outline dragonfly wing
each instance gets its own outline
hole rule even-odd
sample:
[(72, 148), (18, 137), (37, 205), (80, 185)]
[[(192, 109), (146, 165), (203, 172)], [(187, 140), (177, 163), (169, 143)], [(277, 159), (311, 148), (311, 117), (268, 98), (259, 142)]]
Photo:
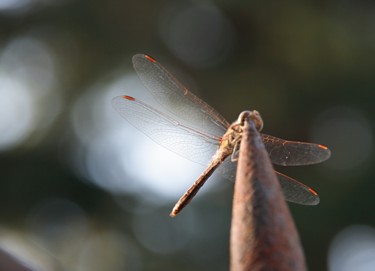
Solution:
[(330, 157), (330, 150), (326, 147), (318, 144), (301, 142), (293, 141), (289, 141), (268, 135), (262, 133), (262, 138), (265, 146), (269, 154), (271, 160), (273, 164), (285, 166), (289, 166), (308, 165), (314, 164), (322, 162), (326, 160)]
[(130, 96), (118, 96), (113, 99), (112, 103), (114, 107), (120, 114), (124, 118), (136, 128), (145, 134), (154, 141), (169, 150), (183, 157), (192, 161), (203, 165), (207, 165), (218, 148), (219, 138), (209, 134), (205, 134), (193, 128), (183, 125), (164, 113)]
[(186, 124), (199, 130), (205, 131), (217, 136), (222, 136), (226, 131), (230, 124), (213, 108), (190, 92), (172, 75), (160, 64), (155, 60), (149, 56), (141, 54), (133, 55), (133, 64), (136, 71), (144, 85), (145, 85), (156, 101), (174, 116), (181, 120), (181, 122)]
[[(317, 193), (311, 188), (301, 183), (296, 180), (276, 171), (275, 171), (281, 186), (284, 196), (287, 201), (299, 204), (306, 205), (316, 205), (319, 203), (320, 199)], [(237, 162), (232, 162), (231, 157), (227, 157), (217, 171), (225, 178), (231, 181), (235, 181), (236, 170), (237, 166)]]
[(317, 193), (311, 188), (301, 183), (296, 180), (276, 171), (275, 172), (279, 180), (282, 189), (286, 200), (290, 202), (296, 203), (304, 205), (316, 205), (320, 203), (320, 199)]
[(222, 163), (218, 168), (216, 171), (219, 174), (223, 177), (230, 181), (234, 182), (235, 180), (236, 173), (237, 167), (237, 161), (233, 162), (231, 159), (231, 156), (228, 156)]

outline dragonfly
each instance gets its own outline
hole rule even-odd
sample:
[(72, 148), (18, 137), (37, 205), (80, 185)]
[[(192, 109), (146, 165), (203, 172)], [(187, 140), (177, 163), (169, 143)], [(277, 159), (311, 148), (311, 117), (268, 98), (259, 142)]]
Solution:
[[(154, 141), (169, 150), (189, 160), (206, 166), (205, 170), (179, 200), (170, 214), (173, 218), (188, 204), (216, 169), (229, 179), (234, 179), (239, 148), (242, 136), (243, 120), (245, 115), (250, 115), (258, 131), (262, 131), (263, 123), (259, 113), (255, 110), (242, 112), (237, 120), (231, 124), (212, 107), (192, 93), (158, 62), (149, 55), (141, 54), (135, 54), (132, 59), (134, 68), (142, 82), (158, 105), (154, 107), (131, 96), (126, 95), (118, 96), (112, 99), (112, 105), (123, 118)], [(274, 165), (291, 166), (311, 165), (325, 161), (330, 157), (330, 151), (326, 146), (319, 144), (286, 140), (262, 133), (262, 139), (271, 161)], [(317, 205), (320, 201), (318, 194), (315, 190), (300, 182), (279, 172), (275, 171), (280, 183), (284, 196), (287, 201), (304, 205)]]

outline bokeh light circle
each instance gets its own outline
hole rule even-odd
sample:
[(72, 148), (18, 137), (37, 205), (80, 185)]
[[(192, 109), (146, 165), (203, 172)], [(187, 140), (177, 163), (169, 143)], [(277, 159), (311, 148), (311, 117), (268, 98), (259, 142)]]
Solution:
[(354, 225), (346, 228), (337, 234), (331, 244), (329, 251), (328, 259), (329, 271), (350, 271), (354, 270), (359, 271), (371, 271), (375, 270), (375, 228), (365, 225)]
[(171, 51), (179, 58), (189, 65), (196, 67), (206, 67), (214, 65), (227, 58), (234, 48), (235, 40), (235, 31), (229, 19), (215, 6), (211, 4), (175, 3), (173, 2), (168, 5), (160, 15), (160, 33), (162, 38)]
[(366, 164), (366, 163), (373, 154), (373, 134), (368, 119), (358, 110), (352, 107), (344, 106), (336, 106), (328, 109), (319, 114), (312, 124), (311, 129), (312, 140), (328, 146), (332, 153), (331, 159), (324, 163), (324, 166), (332, 168), (333, 170), (345, 172), (355, 169)]

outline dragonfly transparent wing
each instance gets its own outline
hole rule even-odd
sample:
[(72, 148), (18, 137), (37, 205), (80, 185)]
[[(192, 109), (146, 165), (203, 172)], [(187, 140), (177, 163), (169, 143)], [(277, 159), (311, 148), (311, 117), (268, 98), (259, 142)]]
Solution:
[(289, 166), (308, 165), (314, 164), (322, 162), (326, 160), (330, 157), (330, 150), (326, 147), (318, 144), (301, 142), (293, 141), (289, 141), (268, 135), (262, 133), (262, 138), (265, 146), (269, 154), (269, 156), (273, 164), (285, 166)]
[(175, 117), (177, 117), (185, 125), (196, 128), (197, 130), (206, 131), (219, 137), (223, 135), (229, 126), (229, 123), (213, 108), (190, 92), (172, 75), (160, 64), (155, 60), (149, 56), (141, 54), (133, 55), (133, 64), (136, 71), (144, 85), (145, 85), (155, 100)]
[(279, 180), (282, 190), (287, 201), (304, 205), (316, 205), (320, 203), (320, 199), (317, 193), (311, 188), (301, 183), (296, 180), (276, 171), (276, 174)]
[[(320, 200), (318, 195), (313, 189), (298, 181), (279, 172), (275, 171), (277, 177), (280, 183), (284, 196), (287, 201), (299, 204), (306, 205), (317, 205)], [(236, 170), (237, 166), (237, 162), (232, 162), (231, 157), (227, 157), (222, 164), (218, 169), (218, 171), (222, 176), (231, 181), (235, 181)]]
[(180, 123), (166, 114), (130, 96), (118, 96), (113, 99), (112, 103), (114, 107), (120, 114), (124, 118), (136, 128), (145, 134), (154, 141), (169, 150), (183, 157), (192, 161), (203, 165), (207, 165), (218, 148), (220, 138), (213, 135), (207, 134), (190, 127), (184, 125)]
[[(213, 108), (190, 92), (172, 75), (160, 64), (155, 60), (149, 56), (141, 54), (133, 55), (133, 65), (141, 80), (152, 95), (154, 99), (175, 117), (180, 120), (182, 125), (188, 126), (200, 131), (203, 131), (215, 136), (220, 137), (225, 133), (229, 123)], [(329, 158), (330, 152), (326, 147), (316, 144), (300, 142), (288, 141), (271, 136), (263, 134), (263, 140), (271, 159), (274, 164), (287, 166), (302, 165), (308, 165), (321, 162)]]

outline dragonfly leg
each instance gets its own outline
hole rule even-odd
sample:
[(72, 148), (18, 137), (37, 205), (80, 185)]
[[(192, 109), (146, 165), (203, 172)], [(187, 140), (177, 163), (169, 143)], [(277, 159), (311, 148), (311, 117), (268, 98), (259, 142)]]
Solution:
[(232, 154), (231, 155), (231, 161), (234, 162), (238, 160), (239, 154), (240, 142), (242, 141), (238, 140), (235, 143)]

